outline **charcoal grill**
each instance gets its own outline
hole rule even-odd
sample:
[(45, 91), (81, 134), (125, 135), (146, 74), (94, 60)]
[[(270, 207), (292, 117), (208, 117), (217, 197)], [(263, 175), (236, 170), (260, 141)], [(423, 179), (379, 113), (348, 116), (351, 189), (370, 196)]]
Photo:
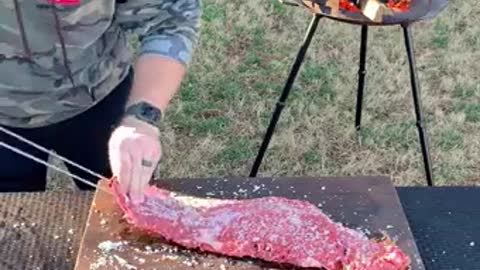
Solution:
[(288, 97), (321, 18), (325, 18), (361, 26), (360, 59), (358, 77), (357, 99), (355, 121), (355, 127), (358, 132), (361, 128), (362, 105), (366, 71), (366, 63), (368, 32), (369, 27), (378, 26), (402, 26), (406, 51), (408, 59), (412, 92), (416, 121), (423, 160), (427, 185), (433, 187), (433, 177), (428, 138), (423, 118), (419, 84), (414, 53), (412, 32), (410, 27), (413, 23), (433, 18), (441, 12), (447, 5), (447, 0), (280, 0), (282, 3), (305, 8), (311, 12), (313, 16), (309, 24), (304, 40), (300, 47), (281, 94), (277, 102), (268, 127), (250, 172), (250, 177), (256, 177), (282, 111), (286, 104)]

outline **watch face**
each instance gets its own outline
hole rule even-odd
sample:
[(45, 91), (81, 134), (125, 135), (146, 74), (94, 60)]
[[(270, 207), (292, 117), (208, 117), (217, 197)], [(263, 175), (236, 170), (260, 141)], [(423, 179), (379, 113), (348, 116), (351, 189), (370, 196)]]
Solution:
[(140, 120), (147, 122), (153, 125), (157, 125), (160, 120), (162, 115), (160, 110), (149, 104), (145, 102), (141, 102), (133, 105), (128, 108), (126, 113), (134, 116)]
[(144, 116), (150, 119), (156, 119), (156, 116), (152, 108), (146, 107), (144, 107), (142, 113)]
[(159, 111), (152, 107), (147, 105), (148, 104), (143, 104), (142, 109), (142, 110), (141, 114), (146, 118), (152, 121), (156, 122), (159, 118), (160, 116)]

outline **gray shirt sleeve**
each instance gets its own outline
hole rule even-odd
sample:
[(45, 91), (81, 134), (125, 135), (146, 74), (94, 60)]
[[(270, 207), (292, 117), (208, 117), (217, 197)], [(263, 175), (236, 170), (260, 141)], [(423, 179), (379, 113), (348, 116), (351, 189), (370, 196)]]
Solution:
[(117, 1), (116, 20), (125, 31), (138, 35), (141, 43), (139, 49), (139, 55), (147, 53), (158, 54), (178, 61), (187, 66), (191, 59), (193, 49), (197, 42), (199, 34), (201, 11), (201, 0), (127, 0), (125, 1)]

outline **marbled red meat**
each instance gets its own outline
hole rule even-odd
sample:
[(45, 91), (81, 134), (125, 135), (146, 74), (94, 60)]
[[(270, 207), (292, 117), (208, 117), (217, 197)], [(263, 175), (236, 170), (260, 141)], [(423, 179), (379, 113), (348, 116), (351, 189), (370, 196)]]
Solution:
[(145, 201), (139, 205), (132, 205), (127, 197), (120, 193), (117, 181), (112, 181), (112, 187), (118, 204), (125, 214), (126, 219), (136, 227), (159, 235), (170, 241), (186, 248), (198, 249), (209, 252), (239, 258), (253, 258), (271, 262), (305, 267), (324, 268), (328, 270), (405, 270), (410, 263), (409, 257), (392, 242), (377, 242), (369, 239), (361, 233), (333, 221), (314, 205), (304, 201), (271, 196), (262, 198), (238, 200), (205, 199), (184, 196), (154, 186), (147, 188)]

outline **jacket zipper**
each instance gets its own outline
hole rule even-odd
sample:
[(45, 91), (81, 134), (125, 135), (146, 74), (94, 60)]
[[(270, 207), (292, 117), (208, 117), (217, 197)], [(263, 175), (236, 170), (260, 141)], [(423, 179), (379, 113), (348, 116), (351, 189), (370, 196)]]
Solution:
[(14, 0), (14, 6), (16, 15), (17, 23), (19, 28), (22, 41), (23, 49), (26, 56), (30, 63), (33, 62), (31, 50), (26, 36), (25, 28), (23, 22), (23, 18), (21, 9), (18, 0)]

